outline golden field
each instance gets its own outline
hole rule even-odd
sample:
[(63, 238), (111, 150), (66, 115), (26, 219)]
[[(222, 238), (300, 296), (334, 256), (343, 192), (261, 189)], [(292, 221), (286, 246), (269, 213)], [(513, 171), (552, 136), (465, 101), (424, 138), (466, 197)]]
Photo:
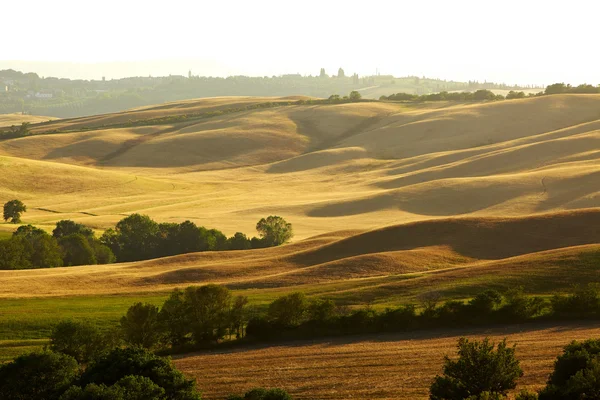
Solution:
[(505, 328), (433, 331), (421, 333), (372, 335), (283, 343), (268, 347), (257, 346), (234, 350), (213, 352), (176, 358), (175, 365), (188, 375), (195, 377), (205, 399), (211, 400), (223, 399), (230, 393), (242, 393), (254, 387), (280, 387), (285, 389), (296, 399), (344, 400), (349, 399), (376, 399), (397, 400), (428, 399), (428, 389), (434, 377), (441, 372), (444, 355), (455, 356), (457, 342), (461, 335), (478, 340), (488, 336), (497, 342), (506, 337), (509, 344), (517, 344), (516, 356), (520, 359), (524, 375), (518, 382), (517, 391), (523, 389), (536, 390), (543, 387), (553, 367), (553, 362), (566, 344), (573, 340), (583, 340), (600, 335), (600, 327), (596, 324), (572, 324), (563, 326), (525, 325)]

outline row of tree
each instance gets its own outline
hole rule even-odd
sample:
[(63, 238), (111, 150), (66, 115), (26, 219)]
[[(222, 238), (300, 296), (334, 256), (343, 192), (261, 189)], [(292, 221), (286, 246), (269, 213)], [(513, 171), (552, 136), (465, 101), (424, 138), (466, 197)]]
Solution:
[(354, 309), (337, 305), (330, 299), (308, 299), (301, 291), (278, 297), (264, 311), (249, 305), (248, 298), (241, 296), (233, 297), (227, 288), (214, 284), (174, 291), (161, 307), (151, 304), (135, 303), (120, 321), (119, 332), (126, 343), (151, 349), (173, 349), (177, 351), (191, 347), (212, 345), (227, 337), (263, 341), (364, 333), (392, 332), (445, 327), (459, 327), (500, 323), (518, 323), (541, 318), (558, 320), (573, 318), (600, 318), (600, 288), (595, 285), (575, 289), (572, 293), (554, 296), (550, 301), (540, 297), (531, 297), (524, 295), (522, 289), (512, 289), (504, 293), (488, 289), (466, 302), (453, 300), (440, 303), (434, 298), (425, 299), (418, 312), (417, 306), (409, 305), (377, 311), (369, 307)]
[(259, 221), (256, 226), (260, 237), (248, 238), (245, 234), (238, 232), (228, 238), (220, 231), (197, 226), (188, 220), (182, 223), (157, 223), (147, 216), (138, 214), (133, 214), (121, 220), (114, 229), (108, 230), (98, 239), (92, 229), (84, 225), (68, 220), (59, 221), (51, 235), (43, 230), (30, 225), (21, 225), (8, 240), (0, 240), (0, 270), (10, 270), (34, 268), (51, 268), (64, 266), (90, 265), (143, 260), (192, 252), (229, 250), (243, 250), (268, 247), (280, 245), (290, 240), (293, 235), (292, 225), (279, 216), (270, 216)]
[(491, 91), (486, 89), (481, 89), (474, 92), (451, 92), (443, 91), (436, 93), (420, 95), (408, 93), (399, 93), (379, 97), (383, 101), (407, 101), (414, 102), (437, 101), (488, 101), (516, 99), (528, 97), (534, 97), (546, 95), (572, 93), (589, 94), (596, 94), (600, 93), (600, 85), (596, 86), (584, 84), (574, 87), (569, 84), (558, 83), (547, 86), (545, 90), (538, 93), (530, 93), (527, 95), (522, 91), (516, 91), (512, 90), (505, 96), (499, 94), (495, 94)]
[(258, 221), (256, 228), (260, 236), (249, 238), (244, 234), (239, 232), (228, 238), (220, 231), (216, 229), (208, 229), (188, 221), (181, 223), (157, 223), (148, 216), (139, 214), (133, 214), (118, 222), (115, 228), (106, 230), (99, 240), (110, 248), (116, 256), (118, 262), (128, 262), (193, 252), (255, 249), (276, 246), (286, 243), (293, 237), (293, 230), (292, 225), (279, 216), (269, 216)]

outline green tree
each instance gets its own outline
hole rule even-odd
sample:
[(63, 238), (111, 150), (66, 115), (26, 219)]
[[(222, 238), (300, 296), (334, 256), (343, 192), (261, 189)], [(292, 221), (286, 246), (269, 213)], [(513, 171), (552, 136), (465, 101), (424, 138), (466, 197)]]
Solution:
[(474, 396), (479, 396), (485, 392), (490, 392), (490, 394), (505, 395), (507, 391), (516, 387), (516, 380), (524, 374), (515, 355), (515, 348), (508, 348), (505, 339), (497, 345), (497, 349), (487, 338), (480, 342), (476, 341), (471, 342), (465, 338), (460, 338), (458, 344), (458, 359), (452, 360), (446, 356), (443, 371), (443, 376), (436, 376), (430, 388), (430, 400), (462, 400)]
[(92, 229), (83, 225), (70, 220), (61, 220), (56, 223), (56, 226), (52, 233), (53, 237), (57, 239), (68, 236), (72, 235), (79, 234), (87, 238), (93, 237), (94, 233)]
[(176, 346), (181, 345), (187, 342), (187, 336), (191, 331), (188, 324), (188, 319), (186, 313), (186, 304), (184, 298), (184, 292), (176, 288), (170, 295), (168, 299), (164, 302), (159, 313), (159, 321), (167, 335), (167, 339), (172, 346)]
[(13, 238), (19, 238), (27, 242), (27, 253), (30, 264), (34, 268), (51, 268), (63, 266), (62, 251), (55, 238), (49, 235), (44, 231), (31, 225), (25, 226), (20, 226), (13, 234)]
[(261, 237), (265, 242), (267, 246), (277, 246), (288, 242), (293, 236), (292, 224), (287, 222), (282, 217), (276, 216), (270, 216), (262, 219), (256, 224), (256, 229)]
[(118, 252), (115, 253), (119, 262), (136, 261), (151, 258), (155, 256), (157, 244), (157, 234), (159, 230), (158, 224), (147, 216), (138, 214), (133, 214), (118, 222), (115, 229), (116, 233), (116, 240), (118, 244)]
[(160, 311), (157, 306), (150, 304), (143, 304), (138, 302), (129, 308), (125, 316), (121, 317), (120, 324), (124, 339), (129, 345), (138, 346), (148, 349), (154, 348), (160, 341), (163, 334), (158, 316)]
[(278, 298), (269, 305), (268, 312), (268, 316), (271, 321), (279, 325), (290, 327), (292, 326), (299, 325), (304, 319), (308, 304), (305, 294), (300, 292), (296, 292)]
[(78, 377), (79, 367), (75, 359), (67, 355), (50, 352), (35, 352), (18, 357), (8, 364), (0, 365), (0, 394), (3, 399), (22, 400), (42, 399), (47, 400), (57, 400), (60, 396), (74, 381)]
[(165, 398), (169, 400), (200, 400), (201, 396), (196, 390), (194, 381), (186, 379), (183, 374), (174, 367), (169, 359), (159, 357), (142, 348), (116, 348), (108, 354), (94, 361), (84, 372), (79, 380), (79, 384), (84, 387), (90, 384), (113, 386), (127, 376), (134, 375), (147, 378), (156, 385), (164, 390)]
[(116, 340), (109, 335), (102, 334), (97, 327), (89, 323), (72, 321), (61, 321), (53, 329), (50, 336), (50, 349), (55, 352), (65, 354), (72, 357), (80, 363), (87, 363), (103, 354), (107, 352), (117, 345)]
[(362, 95), (357, 91), (351, 91), (349, 95), (349, 99), (352, 101), (358, 101), (362, 99)]
[(191, 330), (193, 339), (198, 343), (219, 340), (224, 336), (229, 325), (229, 313), (231, 301), (231, 295), (228, 289), (222, 286), (211, 284), (199, 287), (188, 287), (184, 293), (184, 300), (186, 312), (186, 317)]
[(230, 335), (234, 332), (236, 333), (236, 337), (239, 338), (243, 337), (243, 328), (244, 324), (247, 320), (247, 314), (245, 308), (249, 301), (246, 296), (237, 296), (234, 300), (230, 312)]
[(5, 221), (10, 220), (11, 223), (16, 224), (21, 222), (21, 214), (27, 211), (27, 208), (25, 204), (19, 200), (15, 200), (8, 201), (8, 202), (4, 204), (4, 210), (3, 216)]
[(63, 265), (68, 266), (90, 265), (97, 264), (97, 261), (94, 250), (87, 239), (81, 234), (69, 234), (71, 235), (60, 237), (59, 244), (63, 251)]
[(249, 238), (245, 234), (237, 231), (234, 235), (227, 240), (227, 248), (230, 250), (246, 250), (251, 248), (251, 242)]
[(32, 264), (30, 258), (31, 246), (24, 238), (14, 238), (14, 237), (8, 240), (0, 240), (0, 270), (14, 270), (31, 268)]
[(555, 360), (554, 370), (550, 376), (547, 385), (539, 394), (539, 400), (567, 400), (596, 399), (600, 398), (600, 339), (591, 339), (583, 342), (574, 341), (565, 347), (563, 353)]

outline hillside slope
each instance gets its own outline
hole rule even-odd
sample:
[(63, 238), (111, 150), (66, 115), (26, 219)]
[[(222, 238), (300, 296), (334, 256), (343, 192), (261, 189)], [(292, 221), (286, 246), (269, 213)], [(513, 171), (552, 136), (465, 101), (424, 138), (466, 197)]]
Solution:
[(30, 223), (51, 223), (80, 211), (96, 216), (87, 221), (105, 229), (118, 221), (118, 215), (142, 212), (162, 221), (182, 221), (188, 219), (205, 226), (216, 227), (230, 235), (239, 230), (251, 235), (256, 221), (268, 214), (282, 215), (294, 224), (297, 239), (343, 229), (369, 229), (401, 223), (457, 216), (489, 217), (524, 216), (557, 211), (600, 207), (600, 95), (557, 95), (499, 102), (462, 104), (441, 102), (417, 104), (372, 102), (329, 105), (290, 105), (232, 112), (207, 118), (155, 125), (101, 128), (107, 124), (164, 117), (290, 100), (286, 98), (226, 98), (204, 99), (153, 106), (122, 113), (59, 121), (32, 127), (40, 130), (58, 126), (73, 132), (42, 135), (0, 141), (0, 155), (82, 166), (95, 170), (116, 171), (163, 182), (168, 187), (164, 190), (148, 189), (134, 198), (111, 195), (110, 186), (81, 198), (82, 191), (70, 190), (71, 196), (47, 193), (14, 169), (5, 169), (3, 192), (29, 199), (38, 208), (54, 211), (45, 215), (26, 215)]
[(259, 250), (197, 253), (134, 263), (22, 271), (0, 271), (0, 297), (127, 293), (160, 291), (193, 284), (218, 283), (241, 289), (294, 288), (322, 293), (348, 300), (356, 294), (374, 301), (389, 300), (390, 294), (406, 296), (431, 289), (451, 289), (449, 285), (462, 285), (466, 288), (473, 284), (507, 287), (514, 283), (531, 281), (532, 290), (560, 289), (596, 276), (600, 269), (600, 210), (585, 210), (522, 218), (495, 219), (489, 218), (461, 218), (404, 224), (367, 232), (344, 231), (316, 237), (280, 247)]

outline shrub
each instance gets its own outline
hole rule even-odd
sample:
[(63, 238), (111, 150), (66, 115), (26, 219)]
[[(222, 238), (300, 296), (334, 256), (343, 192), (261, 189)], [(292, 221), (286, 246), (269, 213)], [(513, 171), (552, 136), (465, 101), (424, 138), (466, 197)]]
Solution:
[(148, 378), (140, 376), (129, 375), (121, 379), (112, 386), (90, 384), (82, 388), (74, 385), (61, 396), (60, 400), (166, 400), (165, 390), (153, 382)]
[(33, 399), (56, 400), (73, 382), (78, 377), (79, 367), (75, 359), (68, 355), (51, 352), (38, 352), (19, 356), (11, 362), (0, 366), (0, 393), (3, 399), (10, 399), (21, 400)]
[(244, 396), (234, 395), (227, 396), (227, 400), (292, 400), (292, 397), (285, 391), (281, 389), (277, 388), (269, 389), (260, 388), (256, 388), (246, 392)]
[(480, 342), (476, 341), (471, 342), (465, 338), (460, 338), (458, 344), (458, 360), (452, 360), (446, 356), (443, 371), (443, 376), (436, 376), (430, 388), (430, 399), (435, 400), (462, 400), (474, 396), (480, 396), (485, 392), (490, 392), (490, 395), (505, 395), (507, 391), (516, 387), (516, 379), (524, 375), (515, 356), (515, 348), (508, 348), (505, 340), (499, 343), (496, 349), (494, 344), (487, 338)]

